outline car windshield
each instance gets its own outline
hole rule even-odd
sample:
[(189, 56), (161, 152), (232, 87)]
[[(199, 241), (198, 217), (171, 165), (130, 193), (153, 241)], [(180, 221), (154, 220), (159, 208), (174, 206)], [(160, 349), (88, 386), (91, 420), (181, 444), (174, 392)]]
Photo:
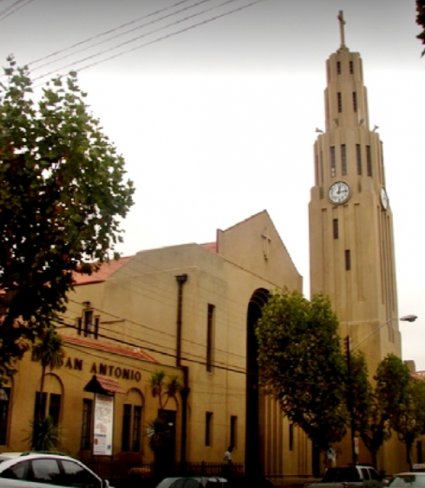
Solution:
[(413, 473), (411, 474), (401, 474), (394, 477), (391, 481), (389, 485), (392, 487), (400, 487), (407, 486), (416, 487), (425, 487), (425, 475), (417, 475)]

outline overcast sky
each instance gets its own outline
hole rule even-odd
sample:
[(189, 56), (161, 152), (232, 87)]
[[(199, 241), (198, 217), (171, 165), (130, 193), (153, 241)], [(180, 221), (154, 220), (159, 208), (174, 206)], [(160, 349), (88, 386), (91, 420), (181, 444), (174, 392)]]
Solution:
[(326, 84), (325, 61), (340, 45), (337, 11), (344, 10), (346, 46), (363, 57), (364, 80), (368, 89), (370, 125), (376, 125), (384, 146), (387, 186), (394, 220), (400, 316), (412, 313), (419, 317), (415, 324), (400, 323), (403, 339), (403, 359), (414, 359), (418, 369), (425, 369), (424, 223), (425, 151), (423, 145), (425, 130), (425, 58), (421, 58), (422, 46), (419, 41), (414, 0), (119, 0), (0, 0), (0, 54), (5, 66), (7, 54), (14, 54), (19, 65), (28, 64), (39, 84), (56, 74), (76, 69), (94, 115), (100, 119), (105, 132), (126, 160), (127, 170), (136, 187), (136, 202), (124, 224), (126, 241), (120, 250), (127, 255), (141, 250), (189, 242), (203, 243), (215, 240), (216, 228), (224, 229), (266, 208), (303, 279), (305, 293), (309, 297), (308, 206), (313, 179), (313, 147), (317, 128), (324, 128), (324, 91)]

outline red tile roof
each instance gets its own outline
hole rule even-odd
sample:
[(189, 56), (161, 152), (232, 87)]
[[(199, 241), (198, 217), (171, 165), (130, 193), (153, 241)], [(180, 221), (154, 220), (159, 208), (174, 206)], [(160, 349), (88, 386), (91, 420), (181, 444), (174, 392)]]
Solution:
[(203, 247), (214, 252), (217, 252), (217, 242), (211, 242), (209, 243), (205, 243), (201, 245)]
[(110, 343), (102, 342), (97, 340), (76, 336), (70, 336), (62, 335), (62, 340), (66, 343), (97, 350), (100, 351), (132, 358), (154, 363), (158, 363), (157, 360), (139, 348), (132, 348), (124, 346), (120, 346)]
[(91, 379), (84, 388), (84, 391), (95, 393), (112, 396), (116, 393), (125, 393), (125, 390), (123, 389), (118, 381), (108, 377), (99, 375), (93, 375)]
[(74, 273), (74, 284), (75, 286), (87, 284), (99, 283), (104, 281), (112, 275), (133, 258), (133, 256), (126, 256), (128, 257), (123, 257), (116, 260), (112, 260), (106, 263), (102, 263), (98, 271), (95, 272), (90, 275), (81, 273)]

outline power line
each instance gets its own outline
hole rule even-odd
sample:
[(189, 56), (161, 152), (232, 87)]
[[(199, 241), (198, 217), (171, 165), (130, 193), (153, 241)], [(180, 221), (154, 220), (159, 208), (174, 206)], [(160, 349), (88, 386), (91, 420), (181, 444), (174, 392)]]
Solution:
[[(202, 26), (219, 19), (243, 10), (266, 0), (254, 0), (249, 3), (224, 12), (213, 16), (198, 22), (156, 38), (134, 47), (129, 48), (115, 54), (113, 54), (97, 61), (91, 62), (73, 71), (79, 72), (97, 65), (111, 60), (131, 52), (138, 50), (188, 31), (200, 26)], [(163, 27), (148, 32), (119, 44), (111, 49), (114, 50), (136, 41), (146, 36), (160, 31), (166, 28), (171, 27), (217, 8), (238, 0), (227, 0), (218, 5), (175, 21)], [(105, 53), (112, 51), (110, 49), (97, 52), (80, 60), (70, 63), (57, 69), (33, 78), (34, 81), (42, 79), (57, 73), (58, 71), (67, 69), (84, 62), (100, 56)]]
[(0, 21), (12, 15), (26, 6), (30, 3), (34, 1), (35, 0), (16, 0), (13, 4), (6, 8), (2, 11), (0, 11)]
[[(116, 342), (116, 343), (134, 348), (143, 348), (144, 350), (175, 359), (177, 355), (170, 353), (165, 352), (154, 348), (146, 347), (121, 339), (106, 335), (107, 334), (98, 333), (98, 337)], [(234, 367), (225, 366), (217, 363), (213, 363), (213, 368), (222, 370), (246, 375), (247, 374), (245, 370)], [(182, 356), (181, 359), (188, 362), (197, 364), (205, 366), (207, 362)], [(77, 330), (77, 326), (69, 324), (64, 321), (59, 319), (58, 323), (62, 326), (76, 330)]]
[[(142, 20), (153, 16), (168, 10), (186, 2), (190, 0), (181, 0), (172, 5), (155, 11), (122, 24), (118, 26), (99, 33), (95, 35), (73, 44), (72, 45), (54, 52), (45, 56), (39, 58), (29, 63), (28, 66), (31, 66), (42, 61), (46, 60), (71, 50), (75, 48), (118, 31), (123, 28), (134, 24)], [(148, 22), (130, 30), (116, 35), (105, 40), (99, 42), (91, 46), (81, 49), (75, 53), (70, 54), (65, 57), (68, 57), (79, 52), (82, 52), (90, 48), (121, 36), (127, 33), (163, 19), (180, 12), (185, 9), (182, 9), (178, 11)], [(46, 63), (34, 69), (39, 69), (52, 63)], [(200, 0), (203, 2), (212, 0)], [(193, 6), (184, 8), (187, 9)]]
[[(95, 307), (89, 307), (93, 310), (114, 318), (118, 321), (133, 325), (140, 328), (145, 329), (158, 335), (163, 335), (168, 336), (168, 339), (175, 339), (175, 335), (170, 333), (170, 332), (158, 330), (154, 327), (143, 324), (130, 319), (121, 317), (110, 313)], [(167, 347), (160, 343), (149, 340), (143, 337), (143, 345), (136, 347), (141, 347), (147, 350), (148, 347), (153, 347), (156, 352), (160, 347), (164, 351)], [(244, 355), (231, 352), (221, 349), (217, 349), (218, 353), (227, 355), (235, 360), (240, 360), (244, 359)], [(205, 344), (185, 339), (185, 342), (194, 346), (205, 347)], [(102, 330), (109, 330), (109, 332), (116, 333), (116, 331), (105, 326), (104, 322), (101, 321)], [(141, 338), (125, 334), (133, 340), (139, 340)], [(67, 319), (62, 317), (61, 321), (65, 324)], [(72, 300), (73, 302), (83, 306), (83, 304)], [(176, 357), (174, 353), (169, 353), (172, 357)], [(199, 359), (203, 356), (197, 355)], [(192, 353), (194, 358), (196, 355)], [(167, 348), (171, 350), (171, 347)]]

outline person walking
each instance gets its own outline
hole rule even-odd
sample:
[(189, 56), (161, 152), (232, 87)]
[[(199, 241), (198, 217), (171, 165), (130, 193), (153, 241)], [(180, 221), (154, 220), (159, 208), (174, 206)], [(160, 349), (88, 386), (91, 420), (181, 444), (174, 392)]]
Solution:
[(227, 478), (228, 479), (230, 479), (232, 474), (232, 466), (233, 462), (232, 458), (233, 446), (229, 445), (224, 454), (224, 458), (223, 459), (224, 463), (223, 470), (223, 476)]

